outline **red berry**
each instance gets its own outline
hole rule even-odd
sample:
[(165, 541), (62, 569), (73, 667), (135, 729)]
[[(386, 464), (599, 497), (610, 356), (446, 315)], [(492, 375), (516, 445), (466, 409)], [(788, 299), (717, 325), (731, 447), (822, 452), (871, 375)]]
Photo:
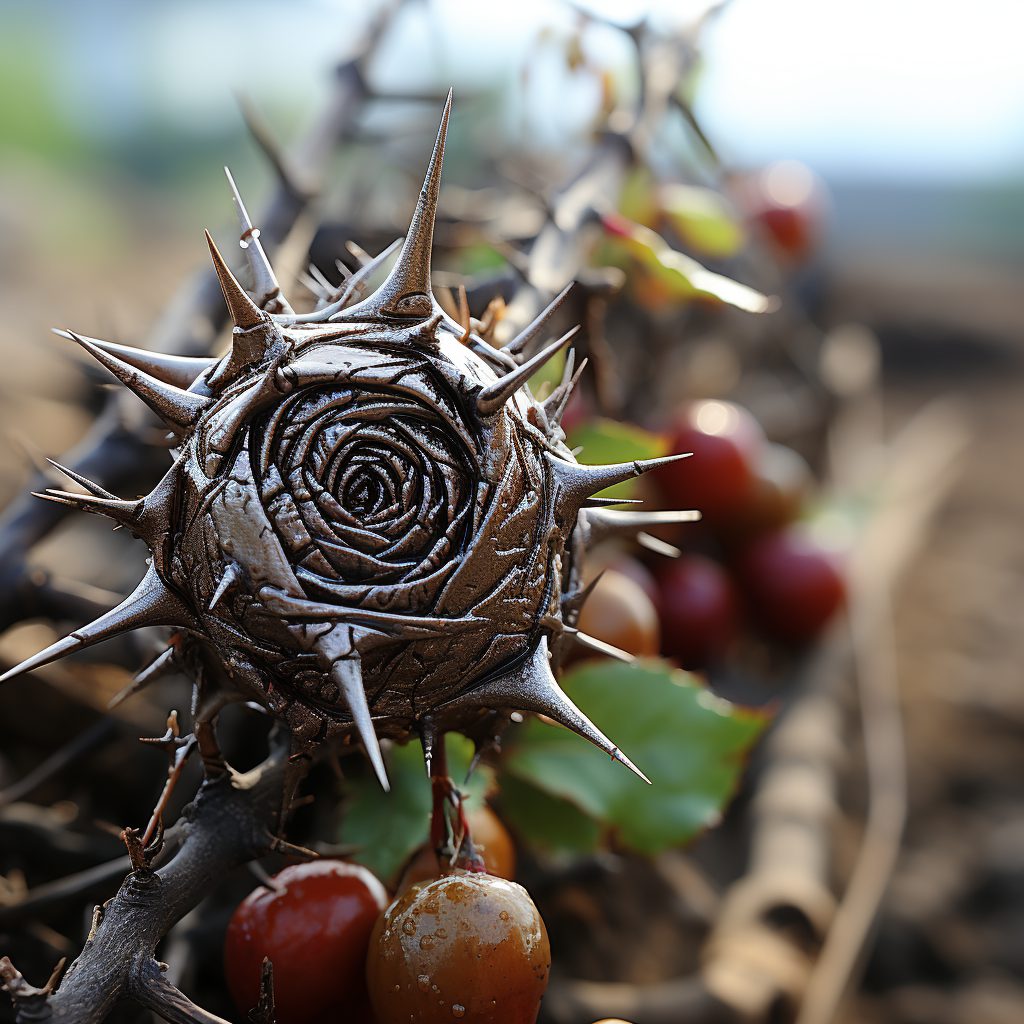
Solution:
[(754, 485), (749, 500), (741, 506), (720, 531), (730, 543), (750, 540), (759, 534), (781, 528), (798, 518), (812, 488), (813, 478), (809, 465), (803, 457), (792, 449), (780, 444), (765, 444), (754, 471)]
[(816, 174), (798, 161), (786, 160), (771, 164), (743, 178), (737, 185), (738, 198), (753, 223), (761, 227), (764, 234), (783, 259), (792, 264), (802, 263), (811, 256), (818, 247), (823, 235), (828, 206), (826, 188)]
[(698, 555), (685, 555), (667, 564), (659, 576), (663, 651), (667, 656), (676, 658), (684, 668), (699, 668), (711, 664), (723, 657), (732, 643), (738, 628), (738, 603), (729, 576), (715, 561)]
[(679, 509), (695, 508), (702, 512), (705, 521), (712, 525), (735, 514), (752, 495), (755, 478), (754, 470), (764, 441), (762, 429), (748, 412), (735, 404), (721, 401), (702, 401), (686, 406), (670, 432), (671, 451), (675, 453), (693, 452), (692, 457), (669, 464), (656, 470), (656, 479), (670, 506)]
[(367, 965), (367, 980), (374, 1011), (379, 1020), (394, 1024), (448, 1024), (461, 1020), (475, 1024), (534, 1024), (547, 983), (550, 966), (550, 949), (543, 921), (526, 891), (515, 883), (492, 876), (461, 871), (406, 890), (379, 918), (373, 934)]
[(600, 576), (587, 598), (579, 615), (578, 628), (583, 632), (636, 656), (656, 656), (659, 649), (659, 621), (655, 607), (638, 582), (614, 568), (609, 568)]
[(238, 906), (229, 924), (225, 942), (225, 974), (232, 997), (242, 1015), (256, 1005), (262, 960), (268, 956), (273, 963), (277, 1024), (310, 1024), (326, 1013), (358, 1005), (366, 999), (364, 972), (367, 949), (374, 924), (388, 898), (382, 884), (365, 868), (340, 861), (322, 860), (287, 867), (273, 877), (278, 891), (260, 886)]
[(799, 530), (790, 528), (763, 536), (744, 550), (737, 562), (737, 574), (754, 617), (767, 634), (787, 643), (802, 644), (815, 639), (845, 600), (845, 585), (835, 557)]

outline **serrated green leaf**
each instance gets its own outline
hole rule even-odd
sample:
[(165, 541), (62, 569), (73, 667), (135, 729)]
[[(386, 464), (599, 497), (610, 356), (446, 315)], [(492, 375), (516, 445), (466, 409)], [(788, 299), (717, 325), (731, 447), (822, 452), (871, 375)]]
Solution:
[(748, 752), (767, 722), (764, 717), (714, 697), (689, 675), (658, 660), (624, 664), (609, 661), (588, 663), (569, 673), (562, 685), (575, 702), (652, 779), (649, 787), (623, 767), (574, 735), (532, 719), (516, 732), (504, 764), (505, 772), (571, 804), (600, 823), (613, 828), (623, 844), (649, 854), (686, 842), (715, 822), (736, 787)]
[(738, 252), (744, 241), (744, 231), (723, 196), (713, 190), (700, 187), (675, 184), (662, 187), (660, 195), (663, 212), (684, 242), (699, 252), (715, 258), (726, 258)]
[(597, 849), (602, 831), (598, 823), (571, 804), (540, 789), (506, 772), (502, 777), (498, 803), (502, 818), (524, 842), (533, 847), (552, 853), (584, 854)]
[[(417, 741), (392, 747), (385, 757), (392, 792), (384, 793), (370, 772), (346, 780), (347, 793), (342, 805), (338, 841), (356, 848), (352, 859), (370, 869), (385, 883), (392, 878), (414, 851), (427, 840), (432, 802), (430, 783), (426, 776), (421, 748)], [(473, 757), (473, 743), (465, 737), (455, 734), (447, 734), (446, 745), (450, 773), (459, 785), (469, 805), (482, 801), (494, 782), (492, 771), (485, 766), (478, 767), (466, 785), (461, 784)]]
[[(578, 456), (581, 462), (588, 464), (608, 464), (660, 457), (668, 453), (668, 439), (662, 435), (650, 432), (634, 425), (604, 418), (597, 417), (589, 420), (571, 431), (566, 442), (570, 448), (582, 448)], [(632, 497), (635, 489), (635, 480), (628, 480), (599, 492), (600, 496), (627, 499)]]

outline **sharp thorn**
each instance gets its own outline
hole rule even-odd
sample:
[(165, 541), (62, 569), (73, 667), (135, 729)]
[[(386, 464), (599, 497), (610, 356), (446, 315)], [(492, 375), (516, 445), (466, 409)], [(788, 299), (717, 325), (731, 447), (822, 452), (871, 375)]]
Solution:
[(632, 663), (636, 661), (635, 656), (631, 654), (588, 634), (584, 633), (574, 627), (564, 626), (566, 634), (570, 636), (581, 646), (594, 652), (603, 654), (625, 663)]
[[(186, 391), (217, 361), (214, 357), (191, 357), (170, 355), (118, 344), (80, 335), (97, 348), (146, 373), (158, 380)], [(76, 339), (71, 332), (54, 328), (53, 333), (72, 342)]]
[(190, 621), (191, 617), (180, 600), (168, 590), (154, 569), (150, 568), (136, 590), (114, 609), (10, 669), (0, 679), (0, 683), (45, 665), (111, 637), (145, 626), (158, 625), (181, 625)]
[(208, 230), (205, 235), (219, 283), (231, 318), (235, 327), (246, 330), (269, 322), (269, 314), (265, 313), (250, 297), (233, 275)]
[(637, 499), (602, 497), (588, 497), (580, 507), (583, 509), (599, 509), (609, 507), (617, 507), (623, 505), (638, 505), (643, 504), (643, 499)]
[(241, 570), (236, 562), (228, 563), (208, 606), (208, 610), (212, 612), (227, 592), (241, 577)]
[(699, 521), (702, 515), (697, 510), (682, 510), (678, 511), (660, 510), (655, 511), (590, 507), (585, 513), (585, 518), (588, 528), (588, 544), (595, 544), (610, 536), (625, 534), (637, 534), (664, 525), (674, 525)]
[(642, 547), (656, 554), (671, 558), (679, 558), (683, 553), (681, 549), (674, 545), (648, 533), (642, 531), (636, 534), (636, 542)]
[(143, 506), (142, 500), (126, 501), (116, 498), (97, 497), (93, 494), (84, 494), (54, 489), (50, 489), (45, 492), (32, 492), (33, 496), (74, 507), (87, 512), (104, 515), (112, 519), (121, 526), (126, 526), (134, 532), (138, 531), (138, 518)]
[(570, 282), (531, 323), (503, 347), (503, 351), (515, 357), (525, 355), (526, 351), (543, 330), (550, 317), (558, 310), (575, 287), (575, 282)]
[(584, 505), (589, 497), (611, 486), (624, 482), (658, 467), (689, 457), (689, 453), (617, 464), (597, 465), (586, 465), (561, 459), (551, 455), (547, 457), (557, 482), (556, 503), (563, 514), (575, 516)]
[(430, 269), (434, 227), (436, 217), (446, 135), (452, 104), (452, 91), (448, 92), (436, 139), (423, 184), (399, 257), (387, 278), (377, 291), (353, 309), (373, 311), (385, 316), (425, 319), (433, 313), (435, 304), (431, 290)]
[(465, 707), (505, 708), (523, 710), (546, 716), (581, 736), (627, 767), (646, 783), (651, 782), (583, 713), (560, 688), (551, 670), (546, 637), (542, 638), (531, 654), (506, 675), (492, 679), (475, 689), (463, 693), (445, 705), (446, 709), (456, 710)]
[[(550, 422), (559, 423), (588, 363), (588, 359), (584, 358), (579, 367), (571, 377), (569, 375), (572, 371), (567, 359), (567, 370), (562, 383), (545, 402), (545, 412)], [(572, 355), (574, 350), (569, 353)]]
[(87, 351), (149, 406), (178, 437), (190, 431), (209, 403), (209, 399), (166, 383), (135, 367), (72, 331), (68, 330), (65, 334)]
[(351, 714), (361, 741), (381, 786), (386, 792), (391, 790), (378, 738), (374, 728), (365, 693), (358, 656), (336, 660), (331, 669), (331, 677), (340, 687)]
[(96, 497), (114, 501), (119, 500), (117, 496), (105, 489), (99, 484), (54, 460), (47, 457), (45, 461), (66, 477), (79, 484)]
[(507, 401), (547, 362), (573, 339), (579, 330), (578, 325), (518, 367), (495, 382), (483, 388), (477, 396), (477, 409), (481, 416), (493, 416), (502, 409)]
[(252, 290), (257, 299), (256, 304), (261, 308), (276, 314), (291, 315), (293, 311), (290, 305), (283, 297), (280, 286), (269, 260), (262, 246), (259, 229), (254, 227), (229, 168), (225, 166), (224, 171), (230, 187), (240, 227), (239, 245), (245, 253), (250, 270), (253, 286)]

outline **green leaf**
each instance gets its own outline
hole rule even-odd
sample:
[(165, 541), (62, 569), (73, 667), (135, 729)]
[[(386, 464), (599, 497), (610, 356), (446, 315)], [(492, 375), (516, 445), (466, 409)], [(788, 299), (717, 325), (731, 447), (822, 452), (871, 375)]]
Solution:
[(777, 308), (778, 300), (765, 295), (755, 289), (709, 270), (696, 260), (670, 247), (661, 236), (652, 230), (618, 215), (606, 214), (602, 219), (609, 240), (614, 240), (646, 268), (664, 282), (681, 301), (699, 297), (715, 300), (752, 313), (767, 313)]
[(584, 854), (595, 850), (600, 843), (601, 831), (599, 824), (574, 806), (506, 772), (502, 777), (498, 803), (502, 819), (528, 845), (552, 853)]
[(723, 196), (713, 190), (700, 187), (675, 184), (663, 187), (660, 194), (663, 212), (685, 243), (702, 253), (718, 258), (725, 258), (736, 254), (744, 243), (744, 231)]
[(643, 166), (637, 166), (628, 173), (623, 183), (619, 198), (618, 209), (623, 216), (635, 222), (649, 225), (656, 222), (658, 214), (657, 185), (651, 172)]
[[(338, 836), (339, 842), (357, 847), (352, 859), (370, 869), (385, 883), (391, 880), (412, 853), (427, 840), (432, 802), (430, 784), (425, 772), (420, 744), (414, 741), (402, 746), (392, 746), (386, 757), (391, 793), (385, 793), (370, 772), (346, 780), (347, 793), (341, 809), (341, 820)], [(473, 743), (465, 737), (455, 734), (447, 734), (446, 745), (450, 773), (459, 785), (469, 805), (482, 801), (494, 782), (492, 770), (480, 766), (466, 784), (461, 785), (473, 757)]]
[(506, 258), (492, 246), (484, 243), (465, 245), (458, 250), (458, 272), (465, 276), (470, 276), (487, 271), (500, 269), (506, 265)]
[(688, 841), (703, 829), (714, 824), (738, 783), (748, 752), (767, 722), (762, 715), (737, 707), (714, 696), (690, 676), (660, 661), (625, 664), (608, 661), (588, 663), (571, 672), (562, 684), (575, 702), (652, 779), (649, 787), (622, 766), (570, 732), (533, 720), (516, 732), (504, 764), (505, 771), (556, 798), (563, 799), (599, 823), (612, 827), (623, 844), (650, 855)]
[[(660, 457), (668, 453), (668, 440), (663, 436), (630, 424), (598, 417), (590, 420), (571, 431), (566, 442), (570, 448), (581, 448), (579, 455), (580, 461), (589, 464), (608, 464)], [(629, 480), (599, 492), (601, 497), (632, 498), (635, 487), (635, 480)]]

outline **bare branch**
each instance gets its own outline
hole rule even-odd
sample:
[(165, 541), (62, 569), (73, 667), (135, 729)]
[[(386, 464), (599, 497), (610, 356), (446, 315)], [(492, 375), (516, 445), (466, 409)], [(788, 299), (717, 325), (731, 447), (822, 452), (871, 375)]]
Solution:
[(154, 960), (148, 960), (133, 979), (130, 987), (131, 993), (136, 1000), (172, 1024), (231, 1024), (224, 1019), (198, 1006), (164, 977), (160, 964)]
[[(181, 837), (180, 845), (164, 866), (132, 871), (109, 902), (83, 950), (68, 971), (59, 990), (45, 999), (45, 1011), (58, 1024), (99, 1024), (119, 999), (128, 995), (163, 1013), (166, 1007), (154, 1003), (156, 991), (162, 1000), (170, 986), (155, 986), (152, 973), (139, 974), (139, 965), (153, 964), (157, 944), (181, 918), (196, 906), (229, 870), (269, 852), (277, 844), (270, 828), (277, 820), (287, 755), (279, 748), (264, 763), (245, 775), (228, 775), (203, 783), (193, 803), (186, 807), (176, 827)], [(169, 1021), (219, 1021), (196, 1007), (197, 1016), (187, 1016), (192, 1003), (178, 1001), (164, 1014)], [(39, 998), (30, 1009), (17, 1005), (15, 1018), (20, 1024), (39, 1019)]]

